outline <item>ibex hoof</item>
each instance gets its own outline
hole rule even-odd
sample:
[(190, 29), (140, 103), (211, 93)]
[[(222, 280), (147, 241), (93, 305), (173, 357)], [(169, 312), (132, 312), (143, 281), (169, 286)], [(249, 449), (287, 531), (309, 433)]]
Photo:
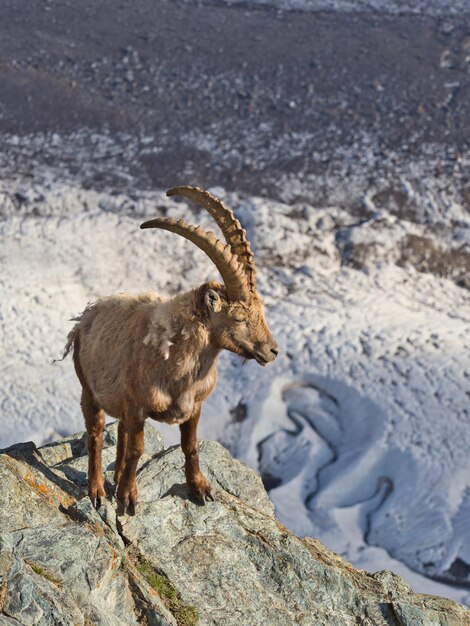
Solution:
[(117, 504), (117, 509), (116, 509), (118, 517), (125, 515), (126, 511), (126, 507), (122, 502), (118, 501)]
[(88, 496), (92, 504), (95, 509), (99, 509), (102, 504), (102, 498), (105, 498), (106, 494), (104, 487), (102, 483), (97, 484), (92, 482), (89, 486), (88, 491)]
[(209, 485), (202, 488), (194, 488), (191, 490), (191, 494), (196, 502), (200, 505), (204, 506), (208, 500), (213, 501), (215, 500), (211, 492), (211, 489)]
[(101, 506), (102, 505), (102, 501), (100, 496), (98, 496), (90, 499), (94, 508), (98, 510)]
[(118, 516), (121, 516), (127, 514), (131, 516), (134, 516), (136, 512), (136, 507), (138, 500), (138, 495), (136, 491), (132, 490), (128, 490), (124, 487), (118, 488), (116, 492), (117, 506), (117, 512)]
[(136, 513), (136, 502), (133, 502), (131, 500), (127, 506), (127, 514), (130, 516), (134, 516)]
[(124, 515), (134, 516), (136, 513), (136, 503), (132, 502), (128, 502), (127, 504), (118, 500), (117, 505), (117, 514), (120, 518)]

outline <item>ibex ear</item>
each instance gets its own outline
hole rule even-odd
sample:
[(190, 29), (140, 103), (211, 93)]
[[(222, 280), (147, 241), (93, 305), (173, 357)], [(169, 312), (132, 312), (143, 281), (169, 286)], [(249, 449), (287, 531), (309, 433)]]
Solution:
[(204, 301), (207, 307), (211, 310), (217, 313), (221, 311), (222, 307), (222, 302), (220, 296), (216, 291), (212, 289), (208, 289), (204, 297)]

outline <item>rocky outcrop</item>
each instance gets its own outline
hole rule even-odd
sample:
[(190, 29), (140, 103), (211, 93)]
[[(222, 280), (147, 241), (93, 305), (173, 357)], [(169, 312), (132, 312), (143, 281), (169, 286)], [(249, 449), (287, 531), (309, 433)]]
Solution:
[[(146, 428), (146, 453), (138, 470), (141, 500), (135, 517), (117, 517), (114, 502), (107, 500), (98, 512), (91, 505), (86, 493), (86, 434), (80, 434), (37, 448), (32, 443), (15, 445), (0, 454), (0, 624), (111, 626), (137, 624), (172, 626), (210, 625), (263, 626), (311, 625), (358, 626), (461, 626), (470, 625), (470, 611), (448, 600), (413, 593), (405, 582), (388, 571), (371, 574), (358, 570), (313, 539), (295, 537), (275, 519), (273, 507), (256, 473), (231, 457), (222, 446), (214, 442), (200, 443), (201, 466), (214, 487), (215, 501), (201, 507), (189, 498), (184, 480), (183, 457), (179, 447), (164, 449), (162, 438), (153, 428)], [(109, 481), (114, 460), (117, 428), (111, 424), (106, 431), (103, 459)]]

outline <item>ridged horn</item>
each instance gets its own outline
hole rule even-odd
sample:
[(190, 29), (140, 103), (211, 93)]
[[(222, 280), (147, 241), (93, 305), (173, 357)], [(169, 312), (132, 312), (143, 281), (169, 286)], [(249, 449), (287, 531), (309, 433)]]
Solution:
[(181, 186), (170, 189), (166, 192), (167, 196), (182, 195), (192, 200), (208, 211), (214, 219), (221, 230), (228, 244), (230, 245), (232, 253), (235, 254), (243, 265), (248, 279), (248, 283), (251, 291), (255, 291), (256, 287), (256, 274), (254, 256), (249, 242), (246, 237), (246, 230), (243, 228), (231, 209), (226, 206), (221, 200), (211, 194), (207, 191), (197, 187), (185, 186)]
[(232, 252), (230, 246), (225, 244), (217, 238), (213, 232), (206, 231), (200, 226), (195, 227), (182, 220), (176, 220), (172, 218), (158, 218), (147, 221), (140, 225), (140, 229), (155, 228), (163, 229), (180, 235), (191, 241), (207, 254), (216, 266), (223, 279), (226, 288), (227, 294), (230, 300), (246, 300), (249, 296), (249, 292), (246, 275), (242, 264)]

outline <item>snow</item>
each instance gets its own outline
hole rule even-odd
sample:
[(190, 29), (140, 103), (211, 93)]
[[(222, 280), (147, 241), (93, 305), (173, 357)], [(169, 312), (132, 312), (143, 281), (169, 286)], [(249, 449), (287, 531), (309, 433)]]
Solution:
[[(200, 438), (216, 439), (227, 445), (236, 456), (263, 473), (280, 520), (296, 533), (315, 536), (359, 567), (372, 570), (389, 568), (403, 576), (415, 590), (447, 596), (470, 605), (470, 576), (464, 565), (470, 562), (470, 442), (469, 401), (470, 379), (470, 293), (449, 280), (396, 265), (396, 250), (407, 233), (423, 234), (427, 226), (396, 219), (386, 211), (359, 222), (336, 207), (292, 206), (260, 197), (242, 197), (219, 188), (211, 190), (225, 199), (246, 226), (257, 257), (259, 289), (264, 296), (269, 324), (282, 349), (277, 362), (265, 369), (227, 353), (221, 354), (218, 388), (205, 404), (199, 431)], [(138, 292), (151, 288), (169, 295), (217, 277), (217, 272), (203, 253), (181, 238), (167, 232), (138, 230), (139, 222), (162, 213), (154, 207), (166, 207), (168, 217), (180, 217), (216, 230), (207, 213), (192, 213), (185, 203), (166, 198), (163, 192), (134, 192), (132, 197), (82, 189), (78, 184), (50, 180), (47, 184), (3, 181), (0, 193), (2, 275), (0, 279), (0, 412), (2, 446), (29, 439), (39, 443), (83, 429), (78, 384), (70, 359), (58, 363), (71, 325), (69, 321), (97, 296), (120, 291)], [(350, 245), (372, 244), (361, 271), (342, 264), (345, 231)], [(432, 235), (444, 251), (455, 245), (456, 233), (446, 224)], [(463, 208), (453, 207), (460, 220), (459, 246), (469, 240)], [(178, 442), (178, 428), (158, 426), (169, 444)], [(21, 191), (22, 209), (17, 211), (13, 200)]]
[(205, 0), (228, 5), (269, 6), (279, 10), (343, 12), (349, 13), (370, 12), (375, 12), (394, 14), (414, 14), (438, 16), (447, 15), (458, 15), (470, 12), (470, 5), (469, 0), (351, 0), (221, 0)]

